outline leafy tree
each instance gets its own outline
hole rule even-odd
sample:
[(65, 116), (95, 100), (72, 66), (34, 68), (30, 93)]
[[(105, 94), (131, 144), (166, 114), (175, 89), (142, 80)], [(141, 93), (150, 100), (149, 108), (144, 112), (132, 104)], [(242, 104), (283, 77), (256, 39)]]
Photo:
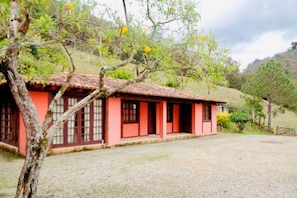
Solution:
[[(122, 88), (130, 84), (139, 82), (149, 77), (152, 73), (160, 71), (182, 71), (186, 74), (193, 73), (200, 79), (214, 81), (219, 81), (223, 80), (222, 74), (230, 69), (224, 60), (229, 59), (228, 51), (220, 48), (212, 35), (201, 36), (196, 26), (200, 16), (196, 11), (196, 4), (194, 0), (177, 1), (177, 0), (159, 1), (138, 0), (144, 18), (125, 15), (125, 22), (114, 12), (107, 8), (101, 13), (99, 18), (90, 14), (95, 6), (94, 2), (75, 0), (71, 3), (63, 0), (42, 0), (38, 1), (28, 0), (4, 0), (0, 4), (0, 71), (6, 79), (11, 92), (22, 115), (26, 130), (27, 147), (25, 161), (19, 178), (15, 197), (36, 197), (40, 171), (56, 131), (77, 111), (98, 98), (105, 98)], [(98, 63), (99, 83), (97, 89), (71, 107), (53, 122), (53, 111), (58, 101), (66, 90), (75, 71), (75, 65), (72, 59), (71, 46), (77, 49), (86, 49), (101, 57), (105, 57), (109, 60), (108, 64)], [(47, 113), (43, 122), (39, 120), (38, 114), (27, 89), (24, 78), (46, 77), (52, 74), (58, 68), (63, 68), (64, 71), (68, 71), (68, 76), (66, 81), (50, 102)], [(104, 78), (107, 72), (114, 71), (124, 67), (130, 63), (137, 63), (135, 67), (135, 74), (119, 87), (108, 90), (104, 89)], [(179, 31), (166, 31), (166, 35), (162, 35), (169, 26), (174, 22)], [(107, 12), (110, 22), (102, 18)]]
[(257, 124), (261, 125), (261, 120), (266, 118), (266, 114), (264, 112), (262, 103), (262, 99), (260, 99), (256, 97), (244, 96), (245, 98), (245, 104), (249, 109), (252, 116), (252, 122), (259, 123)]
[(253, 75), (249, 76), (243, 86), (242, 90), (246, 93), (267, 101), (268, 126), (268, 130), (271, 130), (271, 120), (273, 109), (272, 111), (273, 104), (279, 105), (283, 105), (291, 109), (296, 109), (297, 93), (296, 88), (292, 81), (290, 77), (285, 71), (282, 66), (279, 62), (272, 61), (268, 61), (268, 62), (260, 66), (256, 72)]
[(242, 111), (236, 111), (232, 113), (230, 117), (230, 121), (235, 123), (239, 130), (239, 132), (242, 132), (244, 128), (246, 123), (250, 121), (249, 115), (246, 112)]

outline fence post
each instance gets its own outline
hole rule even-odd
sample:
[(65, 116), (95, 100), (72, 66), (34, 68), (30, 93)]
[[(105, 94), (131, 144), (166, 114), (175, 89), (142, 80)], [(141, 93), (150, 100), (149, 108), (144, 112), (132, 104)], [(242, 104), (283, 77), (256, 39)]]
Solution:
[(276, 136), (278, 133), (278, 125), (276, 125), (275, 134)]

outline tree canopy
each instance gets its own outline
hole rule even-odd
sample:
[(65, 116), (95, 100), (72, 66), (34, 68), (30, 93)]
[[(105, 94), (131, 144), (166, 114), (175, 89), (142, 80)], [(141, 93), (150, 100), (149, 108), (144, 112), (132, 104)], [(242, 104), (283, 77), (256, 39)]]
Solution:
[(290, 77), (285, 71), (280, 63), (274, 61), (270, 61), (260, 66), (258, 70), (247, 79), (242, 88), (245, 93), (258, 97), (258, 98), (266, 100), (268, 105), (268, 129), (271, 129), (271, 122), (272, 104), (282, 105), (289, 108), (294, 110), (296, 108), (297, 94), (296, 86), (295, 86)]

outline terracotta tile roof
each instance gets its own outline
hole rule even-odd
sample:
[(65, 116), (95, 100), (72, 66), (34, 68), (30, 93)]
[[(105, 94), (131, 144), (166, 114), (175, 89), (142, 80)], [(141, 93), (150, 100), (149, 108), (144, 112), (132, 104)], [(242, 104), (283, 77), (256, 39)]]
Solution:
[[(116, 92), (118, 93), (133, 94), (133, 95), (146, 96), (159, 97), (172, 98), (189, 100), (200, 101), (207, 101), (211, 102), (226, 103), (223, 101), (201, 97), (195, 94), (177, 89), (149, 83), (142, 82), (136, 83), (130, 85)], [(93, 75), (81, 74), (76, 73), (71, 80), (69, 87), (74, 88), (90, 89), (91, 90), (98, 88), (98, 76)], [(66, 79), (67, 75), (66, 73), (59, 73), (61, 74), (56, 74), (50, 77), (44, 84), (51, 86), (62, 86)], [(108, 78), (104, 79), (106, 89), (121, 85), (126, 81), (124, 80)], [(38, 84), (41, 82), (37, 80), (31, 80), (26, 83), (33, 84)]]

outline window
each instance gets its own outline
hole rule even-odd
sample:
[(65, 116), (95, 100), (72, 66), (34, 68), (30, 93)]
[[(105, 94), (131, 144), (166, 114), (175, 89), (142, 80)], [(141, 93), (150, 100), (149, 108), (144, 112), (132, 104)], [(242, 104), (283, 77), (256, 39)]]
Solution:
[(9, 144), (17, 146), (18, 142), (18, 127), (17, 129), (18, 123), (18, 116), (19, 112), (17, 107), (12, 97), (13, 96), (9, 97), (1, 97), (0, 102), (0, 116), (1, 120), (0, 125), (0, 141), (5, 142)]
[[(53, 146), (63, 146), (79, 144), (84, 144), (101, 141), (103, 138), (103, 109), (102, 100), (95, 100), (93, 103), (89, 104), (77, 112), (69, 118), (67, 122), (65, 122), (64, 127), (60, 128), (55, 135), (53, 139)], [(76, 104), (80, 98), (68, 97), (62, 97), (58, 102), (54, 113), (54, 117), (53, 121), (57, 120), (59, 116), (69, 108)]]
[(210, 121), (211, 119), (211, 105), (203, 105), (203, 120), (206, 121)]
[(138, 122), (138, 114), (139, 104), (138, 102), (130, 101), (123, 101), (122, 106), (122, 112), (123, 122), (128, 123)]
[(167, 103), (167, 122), (173, 122), (173, 104)]

